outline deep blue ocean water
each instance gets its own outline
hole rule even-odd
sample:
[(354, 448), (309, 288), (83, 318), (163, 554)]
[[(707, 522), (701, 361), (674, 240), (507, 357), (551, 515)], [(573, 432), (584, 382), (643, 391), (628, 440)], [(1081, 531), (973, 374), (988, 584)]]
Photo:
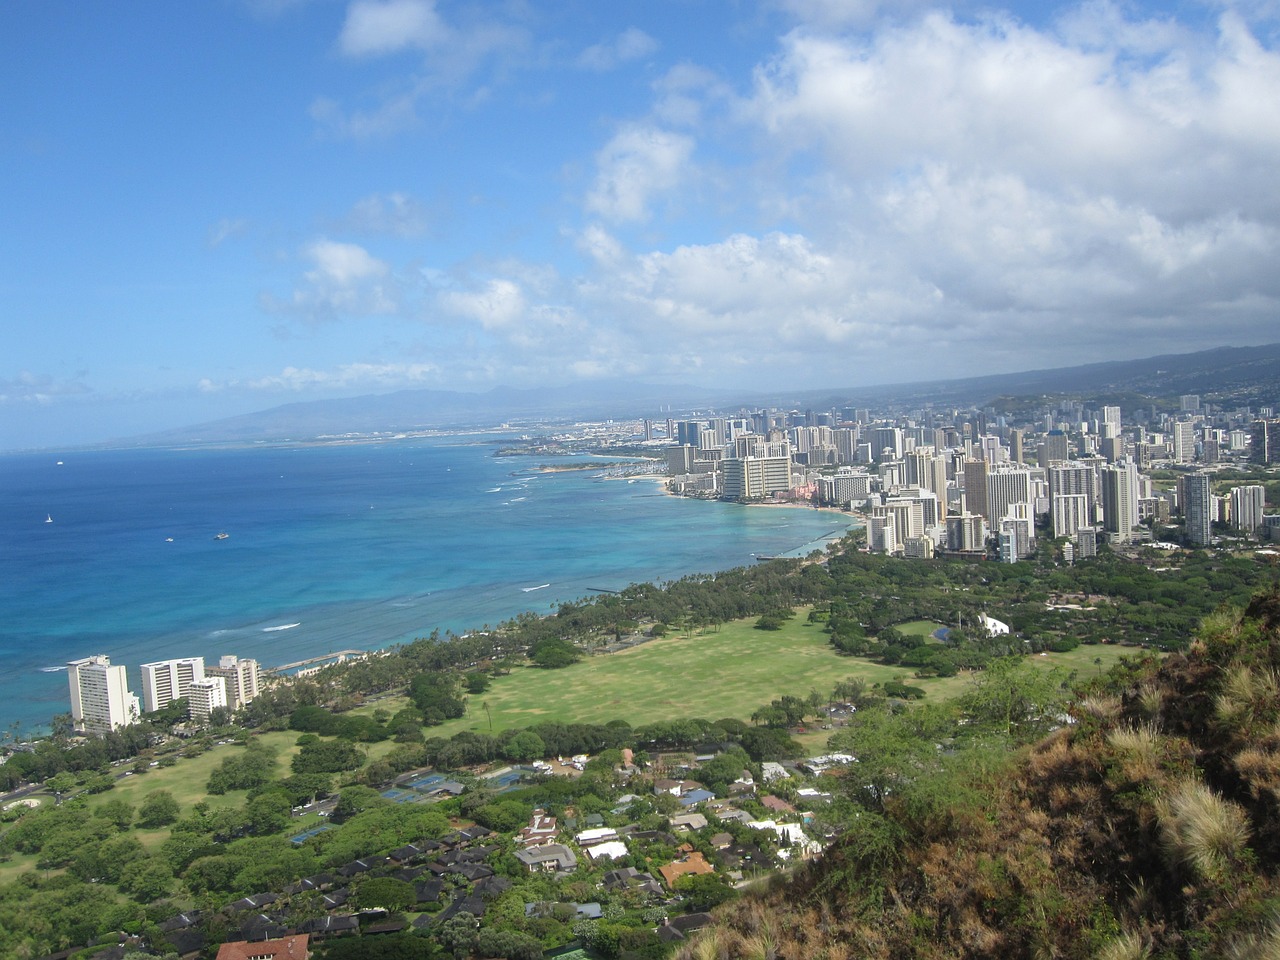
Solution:
[(538, 473), (536, 459), (495, 457), (494, 437), (452, 437), (365, 443), (184, 450), (146, 449), (0, 456), (0, 730), (19, 720), (28, 732), (69, 708), (64, 662), (99, 652), (128, 667), (131, 689), (140, 692), (139, 663), (176, 656), (237, 654), (273, 666), (348, 648), (376, 648), (447, 630), (462, 633), (531, 610), (542, 614), (569, 600), (640, 581), (656, 582), (751, 563), (754, 554), (805, 553), (849, 525), (839, 514), (801, 509), (762, 509), (668, 497), (655, 480), (599, 480), (595, 471)]

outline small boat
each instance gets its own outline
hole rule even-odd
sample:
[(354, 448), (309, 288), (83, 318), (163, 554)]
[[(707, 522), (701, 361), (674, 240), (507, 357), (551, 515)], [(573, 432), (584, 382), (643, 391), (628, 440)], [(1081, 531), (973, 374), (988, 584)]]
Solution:
[(229, 534), (225, 532), (220, 532), (214, 536), (214, 540), (224, 540), (229, 538)]
[(51, 514), (47, 514), (47, 515), (45, 523), (50, 524), (53, 522), (52, 519)]
[(174, 538), (170, 537), (165, 538), (165, 542), (174, 542)]

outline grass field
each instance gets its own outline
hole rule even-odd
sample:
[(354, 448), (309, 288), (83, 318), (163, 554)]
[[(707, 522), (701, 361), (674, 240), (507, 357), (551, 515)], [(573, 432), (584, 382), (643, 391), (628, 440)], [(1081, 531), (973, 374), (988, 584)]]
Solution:
[(828, 694), (835, 681), (855, 673), (868, 675), (872, 683), (907, 675), (905, 670), (862, 663), (836, 654), (819, 625), (806, 623), (803, 609), (779, 631), (754, 630), (751, 621), (735, 622), (713, 630), (655, 640), (623, 652), (593, 657), (571, 667), (557, 670), (522, 668), (495, 679), (487, 692), (470, 697), (467, 717), (432, 729), (430, 735), (449, 736), (464, 729), (484, 732), (495, 731), (547, 721), (599, 723), (621, 718), (634, 725), (684, 717), (749, 719), (752, 712), (783, 694), (807, 695), (812, 688)]
[[(969, 682), (969, 677), (914, 679), (910, 669), (886, 666), (836, 653), (819, 624), (809, 624), (803, 609), (779, 631), (756, 631), (748, 619), (713, 630), (652, 641), (627, 651), (594, 657), (559, 671), (522, 668), (495, 679), (488, 692), (470, 697), (467, 717), (430, 729), (430, 735), (447, 737), (463, 730), (495, 733), (548, 720), (567, 722), (603, 722), (620, 718), (634, 725), (684, 717), (749, 719), (754, 710), (785, 694), (807, 695), (812, 688), (829, 695), (837, 681), (858, 676), (870, 685), (896, 679), (925, 689), (930, 700), (956, 697)], [(1130, 650), (1109, 646), (1094, 646), (1033, 659), (1036, 665), (1059, 666), (1082, 673), (1097, 669), (1092, 659), (1102, 658), (1104, 670)], [(917, 630), (926, 633), (938, 625), (919, 620)], [(398, 702), (385, 700), (376, 706), (394, 710)]]
[(945, 625), (935, 621), (923, 620), (918, 620), (895, 625), (895, 629), (906, 636), (918, 636), (931, 643), (941, 643), (933, 635), (934, 631)]

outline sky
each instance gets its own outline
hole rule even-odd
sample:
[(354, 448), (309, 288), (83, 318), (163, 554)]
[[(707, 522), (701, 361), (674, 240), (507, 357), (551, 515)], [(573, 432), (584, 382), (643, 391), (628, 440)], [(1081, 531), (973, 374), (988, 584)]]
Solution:
[(821, 389), (998, 373), (1280, 340), (1280, 3), (1244, 2), (1011, 4), (857, 0), (452, 3), (445, 0), (218, 0), (178, 4), (14, 0), (0, 12), (0, 451), (104, 441), (308, 400), (427, 388), (471, 391), (614, 380), (740, 390)]

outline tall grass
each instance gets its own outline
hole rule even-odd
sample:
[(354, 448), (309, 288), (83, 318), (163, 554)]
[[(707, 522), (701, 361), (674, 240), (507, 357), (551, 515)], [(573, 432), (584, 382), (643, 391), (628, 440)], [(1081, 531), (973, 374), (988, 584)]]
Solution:
[(1205, 878), (1220, 878), (1243, 855), (1249, 836), (1249, 827), (1245, 812), (1237, 805), (1225, 800), (1205, 785), (1195, 780), (1182, 780), (1157, 802), (1156, 808), (1164, 851), (1170, 863), (1189, 867)]

